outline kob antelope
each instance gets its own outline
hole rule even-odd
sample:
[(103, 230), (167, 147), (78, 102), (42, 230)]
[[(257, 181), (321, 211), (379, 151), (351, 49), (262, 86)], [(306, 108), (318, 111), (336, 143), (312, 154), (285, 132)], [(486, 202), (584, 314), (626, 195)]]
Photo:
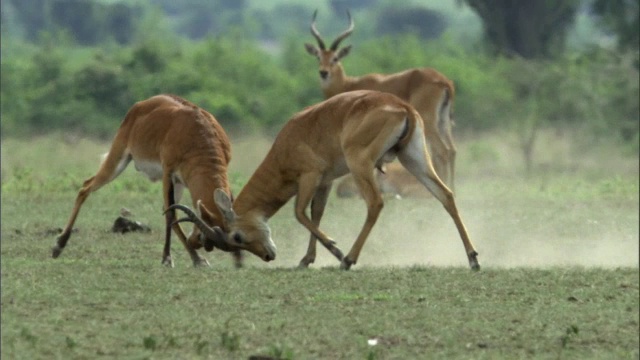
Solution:
[[(213, 201), (214, 189), (230, 194), (227, 170), (232, 155), (228, 137), (213, 115), (180, 97), (169, 95), (158, 95), (137, 103), (127, 113), (114, 139), (109, 151), (95, 175), (85, 181), (78, 194), (69, 220), (52, 249), (52, 258), (57, 258), (66, 246), (81, 207), (90, 194), (113, 180), (133, 161), (137, 170), (146, 174), (151, 181), (162, 180), (165, 209), (180, 201), (183, 190), (187, 188), (205, 223), (219, 230), (227, 230), (222, 215)], [(237, 267), (241, 264), (240, 250), (245, 249), (268, 261), (275, 259), (275, 247), (269, 239), (263, 239), (259, 246), (245, 247), (226, 243), (201, 233), (196, 226), (187, 239), (176, 219), (175, 210), (165, 211), (166, 224), (165, 243), (162, 259), (164, 265), (173, 266), (170, 250), (172, 228), (183, 243), (195, 266), (208, 264), (207, 260), (200, 256), (196, 250), (203, 246), (210, 252), (214, 247), (234, 252)]]
[(340, 43), (352, 33), (354, 28), (354, 23), (348, 11), (349, 27), (335, 39), (327, 49), (315, 25), (317, 10), (313, 15), (311, 26), (311, 32), (317, 42), (317, 46), (307, 43), (305, 45), (306, 51), (318, 59), (321, 85), (325, 98), (329, 98), (340, 93), (356, 90), (374, 90), (392, 93), (412, 105), (420, 114), (424, 123), (425, 134), (430, 148), (434, 166), (437, 173), (453, 191), (454, 185), (454, 173), (456, 150), (452, 133), (453, 122), (451, 118), (451, 112), (455, 96), (454, 84), (442, 74), (432, 68), (416, 68), (392, 74), (370, 74), (358, 77), (347, 76), (340, 61), (350, 53), (351, 45), (340, 48)]
[[(409, 104), (392, 94), (374, 91), (355, 91), (340, 94), (297, 113), (283, 127), (266, 156), (232, 204), (226, 192), (220, 189), (215, 192), (215, 202), (226, 220), (229, 232), (224, 233), (211, 228), (186, 206), (176, 205), (170, 208), (184, 210), (189, 216), (183, 220), (195, 222), (204, 233), (216, 238), (216, 242), (236, 243), (248, 246), (253, 243), (264, 244), (271, 241), (270, 229), (267, 222), (285, 203), (295, 196), (295, 215), (297, 220), (310, 231), (311, 236), (307, 252), (300, 262), (302, 268), (314, 262), (316, 255), (316, 238), (341, 262), (341, 268), (348, 269), (357, 262), (363, 246), (383, 207), (383, 199), (375, 180), (374, 169), (397, 157), (402, 165), (410, 172), (440, 201), (455, 223), (472, 269), (479, 269), (477, 255), (455, 204), (453, 193), (440, 179), (433, 168), (425, 141), (424, 125), (417, 111)], [(367, 219), (349, 252), (345, 257), (329, 236), (318, 228), (324, 211), (333, 180), (348, 173), (353, 176), (367, 205)], [(311, 203), (311, 218), (305, 213)]]

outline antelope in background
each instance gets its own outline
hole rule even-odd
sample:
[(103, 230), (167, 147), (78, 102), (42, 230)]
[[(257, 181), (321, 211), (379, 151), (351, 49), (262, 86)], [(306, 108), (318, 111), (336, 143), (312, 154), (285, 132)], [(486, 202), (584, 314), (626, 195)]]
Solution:
[[(420, 198), (431, 197), (431, 193), (420, 184), (413, 175), (406, 170), (399, 162), (392, 162), (381, 167), (381, 171), (375, 171), (375, 176), (382, 194), (386, 197), (391, 197), (396, 199), (409, 198)], [(345, 176), (338, 184), (336, 188), (336, 194), (338, 197), (345, 198), (360, 196), (359, 191), (354, 179), (350, 176)]]
[[(78, 194), (69, 220), (52, 249), (52, 257), (57, 258), (66, 246), (81, 207), (90, 194), (115, 179), (133, 159), (137, 170), (146, 174), (151, 181), (163, 180), (164, 210), (180, 201), (185, 186), (189, 191), (192, 199), (204, 222), (220, 233), (227, 230), (222, 215), (214, 203), (213, 195), (215, 189), (231, 195), (227, 174), (227, 169), (232, 156), (228, 136), (212, 114), (181, 98), (170, 95), (158, 95), (137, 103), (128, 111), (113, 141), (110, 149), (96, 174), (85, 181)], [(266, 238), (259, 242), (245, 245), (229, 244), (214, 237), (202, 234), (196, 226), (187, 238), (177, 222), (174, 210), (165, 211), (166, 227), (162, 264), (173, 267), (170, 251), (172, 229), (183, 243), (195, 266), (210, 264), (195, 251), (204, 245), (206, 251), (211, 251), (214, 247), (234, 253), (236, 266), (241, 266), (241, 249), (248, 250), (266, 261), (275, 259), (275, 247), (270, 239)]]
[(305, 44), (306, 51), (318, 59), (320, 80), (322, 90), (326, 99), (340, 93), (356, 90), (374, 90), (392, 93), (411, 104), (420, 114), (424, 122), (425, 135), (430, 148), (434, 166), (437, 173), (450, 189), (454, 189), (454, 170), (456, 151), (452, 133), (453, 122), (451, 118), (451, 112), (455, 96), (454, 84), (442, 74), (431, 68), (415, 68), (392, 74), (370, 74), (358, 77), (353, 77), (346, 74), (340, 61), (350, 53), (351, 45), (339, 48), (341, 42), (353, 32), (354, 23), (348, 10), (349, 27), (335, 39), (327, 49), (315, 25), (317, 10), (313, 14), (311, 26), (311, 32), (317, 42), (317, 47), (309, 43)]
[[(363, 90), (339, 94), (295, 114), (283, 127), (266, 156), (232, 204), (227, 192), (222, 189), (216, 190), (214, 199), (228, 226), (228, 232), (222, 233), (211, 228), (194, 212), (182, 205), (174, 205), (169, 208), (182, 210), (189, 216), (179, 221), (193, 221), (204, 233), (217, 238), (210, 241), (239, 244), (266, 243), (271, 241), (271, 233), (267, 221), (295, 195), (295, 218), (312, 233), (307, 252), (300, 262), (300, 267), (307, 267), (316, 260), (316, 238), (341, 262), (341, 269), (348, 269), (357, 262), (362, 248), (384, 205), (383, 199), (374, 175), (374, 169), (396, 158), (426, 188), (440, 201), (453, 220), (461, 237), (471, 269), (480, 269), (476, 253), (456, 206), (453, 193), (440, 179), (433, 168), (425, 141), (424, 124), (418, 112), (408, 103), (389, 93)], [(349, 253), (345, 257), (332, 239), (318, 228), (334, 180), (348, 173), (352, 175), (367, 205), (367, 218)], [(305, 213), (311, 204), (311, 218)]]

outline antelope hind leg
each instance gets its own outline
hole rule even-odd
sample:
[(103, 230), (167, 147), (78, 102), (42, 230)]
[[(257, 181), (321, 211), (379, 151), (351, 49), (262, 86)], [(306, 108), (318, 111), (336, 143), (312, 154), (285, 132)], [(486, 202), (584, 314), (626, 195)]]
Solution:
[(453, 220), (461, 238), (470, 266), (472, 270), (479, 270), (480, 266), (477, 258), (478, 254), (470, 240), (465, 226), (458, 212), (453, 193), (442, 181), (437, 175), (431, 162), (427, 150), (424, 137), (419, 136), (417, 132), (412, 135), (412, 140), (398, 155), (400, 162), (440, 201)]

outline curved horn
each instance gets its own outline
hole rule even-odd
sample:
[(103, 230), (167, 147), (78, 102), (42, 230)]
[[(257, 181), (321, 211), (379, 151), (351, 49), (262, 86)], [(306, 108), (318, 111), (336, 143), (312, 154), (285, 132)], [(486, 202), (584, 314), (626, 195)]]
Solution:
[(316, 30), (315, 22), (317, 14), (317, 8), (314, 12), (311, 25), (311, 32), (317, 41), (318, 45), (321, 50), (325, 50), (326, 48), (324, 42), (321, 37), (317, 29)]
[(211, 251), (215, 247), (225, 251), (233, 251), (238, 250), (231, 246), (227, 241), (227, 237), (223, 230), (216, 226), (211, 227), (204, 222), (193, 210), (186, 206), (181, 204), (173, 204), (163, 212), (165, 213), (171, 210), (182, 210), (188, 216), (177, 220), (171, 225), (183, 222), (191, 222), (195, 224), (205, 236), (206, 238), (203, 245), (207, 251)]
[(338, 47), (341, 41), (348, 37), (353, 31), (354, 27), (354, 23), (349, 11), (347, 9), (347, 13), (349, 20), (349, 27), (341, 34), (335, 39), (331, 45), (330, 49), (334, 51), (337, 50)]

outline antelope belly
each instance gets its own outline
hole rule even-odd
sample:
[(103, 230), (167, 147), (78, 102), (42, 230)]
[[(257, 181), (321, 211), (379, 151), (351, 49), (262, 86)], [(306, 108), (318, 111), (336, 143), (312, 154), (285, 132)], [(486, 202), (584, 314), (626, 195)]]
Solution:
[(135, 160), (135, 166), (136, 170), (141, 172), (145, 174), (151, 181), (157, 181), (162, 179), (163, 172), (162, 165), (158, 162), (139, 160)]

